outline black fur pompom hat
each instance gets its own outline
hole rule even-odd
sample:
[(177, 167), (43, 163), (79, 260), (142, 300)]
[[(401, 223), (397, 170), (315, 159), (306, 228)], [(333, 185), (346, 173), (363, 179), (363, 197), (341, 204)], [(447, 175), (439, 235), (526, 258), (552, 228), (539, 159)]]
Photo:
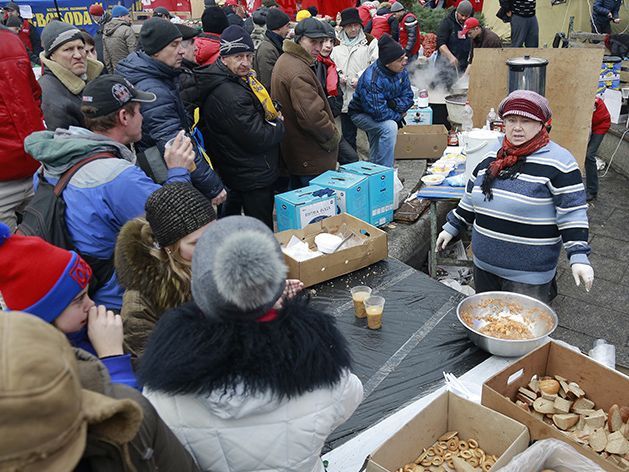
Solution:
[(207, 317), (237, 321), (254, 320), (266, 314), (273, 306), (283, 293), (287, 271), (280, 245), (269, 228), (262, 222), (254, 218), (243, 216), (231, 216), (219, 220), (208, 227), (196, 244), (192, 264), (192, 290), (193, 300)]

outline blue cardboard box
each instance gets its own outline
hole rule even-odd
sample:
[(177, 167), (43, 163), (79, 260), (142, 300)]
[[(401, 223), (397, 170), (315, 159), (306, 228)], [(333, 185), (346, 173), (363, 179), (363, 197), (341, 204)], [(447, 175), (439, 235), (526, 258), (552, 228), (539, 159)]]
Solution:
[(369, 223), (369, 195), (368, 190), (367, 177), (362, 175), (345, 172), (332, 171), (328, 171), (311, 180), (311, 185), (318, 185), (318, 186), (335, 190), (337, 199), (337, 213), (347, 213)]
[(281, 194), (275, 196), (275, 203), (278, 231), (283, 231), (291, 229), (297, 230), (328, 217), (336, 215), (337, 203), (336, 192), (333, 190), (314, 185)]
[(341, 166), (342, 171), (365, 176), (368, 178), (369, 195), (369, 223), (375, 226), (381, 226), (393, 220), (394, 188), (394, 169), (368, 162), (361, 161)]
[(409, 124), (414, 125), (433, 125), (433, 112), (431, 107), (426, 107), (424, 108), (411, 108), (408, 112), (407, 117), (408, 115)]

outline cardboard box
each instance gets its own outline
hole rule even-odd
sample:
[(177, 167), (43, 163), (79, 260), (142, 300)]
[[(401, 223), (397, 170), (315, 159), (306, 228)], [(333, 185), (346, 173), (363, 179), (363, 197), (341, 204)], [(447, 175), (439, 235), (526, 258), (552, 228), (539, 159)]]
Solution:
[(406, 464), (414, 461), (424, 449), (432, 446), (440, 436), (450, 431), (457, 431), (461, 440), (477, 439), (479, 445), (486, 453), (498, 456), (498, 462), (489, 470), (497, 470), (506, 465), (515, 455), (527, 449), (529, 442), (529, 434), (525, 426), (501, 414), (473, 402), (466, 400), (447, 391), (439, 396), (368, 457), (366, 472), (395, 472)]
[(534, 374), (541, 376), (550, 376), (559, 375), (577, 383), (586, 393), (587, 398), (595, 402), (595, 408), (607, 411), (614, 403), (623, 404), (627, 402), (629, 387), (629, 377), (600, 364), (586, 356), (551, 341), (538, 348), (486, 381), (483, 386), (482, 395), (482, 404), (506, 415), (526, 425), (533, 440), (552, 438), (564, 441), (577, 449), (581, 454), (595, 462), (606, 470), (622, 470), (601, 457), (591, 449), (575, 442), (556, 428), (547, 424), (521, 409), (508, 399), (515, 399), (518, 388), (527, 385)]
[(375, 164), (368, 162), (361, 161), (341, 166), (342, 171), (360, 175), (368, 177), (369, 203), (369, 217), (368, 222), (375, 226), (381, 226), (390, 222), (393, 220), (394, 193), (394, 169), (388, 167)]
[(447, 140), (448, 132), (444, 125), (410, 125), (404, 127), (398, 131), (397, 139), (394, 154), (396, 159), (437, 159), (441, 157), (447, 145)]
[(315, 236), (324, 232), (337, 233), (340, 227), (344, 224), (365, 240), (364, 244), (346, 249), (342, 249), (333, 254), (325, 255), (304, 261), (297, 261), (285, 255), (285, 259), (288, 269), (287, 278), (293, 278), (301, 280), (306, 287), (335, 278), (365, 267), (384, 259), (388, 256), (388, 246), (386, 233), (371, 225), (350, 215), (344, 213), (317, 222), (307, 226), (301, 230), (290, 230), (275, 234), (276, 239), (283, 245), (287, 244), (293, 235), (309, 244), (311, 249), (316, 249), (314, 241)]
[(281, 194), (275, 196), (275, 203), (278, 231), (284, 231), (290, 229), (300, 229), (310, 224), (330, 216), (336, 215), (337, 203), (335, 191), (331, 189), (327, 189), (317, 186), (310, 186)]
[(368, 181), (366, 176), (346, 172), (328, 171), (311, 180), (311, 185), (317, 185), (321, 187), (328, 188), (335, 190), (337, 199), (337, 214), (347, 213), (365, 221), (369, 221), (369, 200)]

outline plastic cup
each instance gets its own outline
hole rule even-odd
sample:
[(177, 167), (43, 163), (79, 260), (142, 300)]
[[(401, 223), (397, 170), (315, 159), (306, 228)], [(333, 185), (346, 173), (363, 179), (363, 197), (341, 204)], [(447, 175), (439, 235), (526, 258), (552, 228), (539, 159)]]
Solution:
[(365, 310), (367, 315), (367, 320), (368, 328), (373, 330), (380, 329), (382, 325), (382, 318), (385, 301), (384, 297), (376, 296), (371, 296), (364, 301)]
[(355, 313), (356, 318), (364, 318), (368, 316), (365, 309), (364, 301), (371, 296), (372, 289), (367, 286), (356, 286), (351, 289), (351, 293), (354, 305)]

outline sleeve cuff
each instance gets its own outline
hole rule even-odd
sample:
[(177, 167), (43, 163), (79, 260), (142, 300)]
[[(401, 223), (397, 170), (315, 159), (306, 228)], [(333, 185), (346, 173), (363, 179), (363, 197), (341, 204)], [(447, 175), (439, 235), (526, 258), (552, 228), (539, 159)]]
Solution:
[(176, 167), (174, 168), (169, 168), (167, 174), (167, 178), (166, 182), (191, 182), (190, 172), (186, 168), (180, 167)]
[(582, 264), (591, 265), (591, 264), (586, 254), (582, 253), (575, 253), (577, 254), (572, 254), (569, 259), (570, 263), (570, 265), (577, 264)]
[(459, 232), (459, 230), (453, 225), (449, 222), (446, 222), (443, 227), (444, 228), (442, 229), (446, 231), (454, 237), (458, 236)]

